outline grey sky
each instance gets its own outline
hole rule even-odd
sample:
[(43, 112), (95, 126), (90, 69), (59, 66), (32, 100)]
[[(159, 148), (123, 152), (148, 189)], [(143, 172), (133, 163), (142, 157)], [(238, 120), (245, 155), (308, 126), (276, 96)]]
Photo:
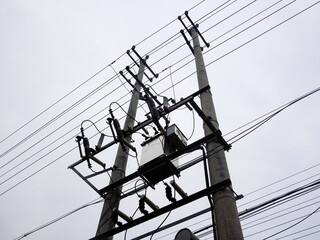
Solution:
[[(1, 126), (1, 140), (46, 109), (81, 83), (115, 60), (127, 50), (199, 2), (197, 1), (91, 1), (14, 1), (2, 0), (0, 4), (0, 67), (2, 92), (0, 96)], [(226, 133), (314, 89), (319, 87), (320, 42), (319, 15), (320, 4), (316, 6), (224, 57), (219, 58), (317, 1), (296, 1), (270, 17), (224, 43), (227, 39), (260, 19), (290, 2), (283, 0), (267, 11), (225, 35), (221, 35), (274, 3), (279, 1), (257, 1), (203, 34), (208, 41), (214, 40), (204, 57), (206, 63), (211, 63), (207, 69), (221, 130)], [(97, 121), (98, 129), (104, 129), (109, 105), (113, 100), (123, 104), (130, 96), (121, 84), (122, 79), (117, 79), (106, 87), (18, 146), (0, 159), (1, 166), (12, 161), (0, 169), (0, 194), (48, 164), (54, 161), (51, 165), (0, 197), (0, 239), (13, 239), (97, 198), (97, 194), (67, 167), (80, 158), (77, 149), (55, 161), (59, 157), (77, 145), (74, 140), (79, 131), (81, 122), (86, 119)], [(320, 95), (317, 93), (289, 108), (253, 133), (234, 144), (233, 148), (226, 154), (235, 191), (245, 195), (244, 199), (238, 202), (239, 209), (243, 210), (277, 195), (268, 194), (283, 187), (279, 194), (293, 188), (286, 187), (296, 182), (307, 183), (304, 179), (319, 173), (317, 167), (257, 193), (246, 195), (250, 192), (319, 163), (320, 150), (318, 146), (320, 131), (319, 121), (320, 113), (319, 107)], [(25, 239), (87, 239), (94, 236), (102, 205), (98, 204), (82, 210), (50, 226), (30, 235)], [(113, 68), (107, 67), (104, 71), (13, 135), (0, 144), (0, 155), (5, 152), (62, 112), (85, 95), (114, 76)], [(154, 83), (154, 89), (159, 93), (171, 86), (168, 67), (191, 52), (181, 37), (174, 42), (150, 55), (149, 62), (160, 76)], [(137, 46), (137, 51), (143, 55), (182, 29), (182, 25), (177, 20), (166, 28)], [(204, 187), (202, 166), (198, 165), (182, 174), (179, 183), (191, 193)], [(203, 32), (252, 1), (230, 1), (231, 5), (199, 25)], [(196, 76), (192, 75), (171, 89), (163, 93), (169, 97), (185, 97), (197, 90)], [(170, 118), (189, 136), (193, 125), (192, 114), (185, 110), (180, 110)], [(175, 84), (196, 70), (193, 62), (175, 72), (182, 64), (193, 60), (191, 56), (171, 68), (172, 80)], [(189, 12), (193, 20), (197, 20), (225, 1), (205, 1)], [(152, 222), (128, 231), (127, 240), (157, 227), (165, 217), (165, 214)], [(208, 201), (202, 200), (188, 208), (172, 213), (166, 223), (173, 221), (194, 209), (201, 210), (208, 207)], [(159, 207), (167, 204), (161, 183), (157, 190), (147, 190), (150, 197), (158, 200)], [(137, 201), (134, 197), (121, 204), (119, 208), (131, 216), (137, 207)], [(128, 56), (123, 56), (112, 65), (117, 72), (123, 69), (132, 62)], [(116, 147), (114, 146), (100, 156), (110, 167), (113, 163)], [(316, 214), (290, 232), (294, 232), (318, 222), (320, 217)], [(196, 117), (195, 132), (190, 142), (200, 138), (203, 134), (200, 119)], [(128, 166), (129, 173), (137, 169), (136, 159), (130, 159)], [(156, 61), (182, 44), (181, 48), (160, 62)], [(286, 225), (262, 234), (261, 238), (283, 229)], [(159, 234), (155, 238), (185, 227), (186, 224)], [(246, 236), (261, 229), (257, 227), (243, 231)], [(96, 180), (99, 186), (107, 185), (109, 178)], [(31, 166), (6, 182), (8, 178), (33, 162)], [(209, 219), (202, 224), (189, 227), (194, 231), (209, 223)], [(297, 216), (312, 212), (319, 205), (314, 205)], [(242, 207), (244, 203), (263, 196), (267, 197)], [(97, 132), (91, 127), (85, 134), (92, 136)], [(140, 121), (144, 120), (144, 112), (140, 109), (138, 115)], [(138, 147), (142, 139), (138, 136), (134, 136)], [(87, 107), (102, 99), (91, 108), (82, 113)], [(117, 117), (124, 114), (121, 110), (116, 110)], [(319, 235), (312, 235), (307, 239), (318, 239)], [(188, 223), (200, 222), (204, 217)], [(123, 233), (114, 238), (123, 239)], [(92, 141), (92, 145), (96, 144), (97, 136)], [(273, 220), (268, 226), (279, 223)], [(304, 199), (315, 197), (317, 193)], [(225, 136), (231, 138), (235, 133)], [(288, 215), (287, 220), (294, 218)], [(21, 163), (17, 168), (10, 169)]]

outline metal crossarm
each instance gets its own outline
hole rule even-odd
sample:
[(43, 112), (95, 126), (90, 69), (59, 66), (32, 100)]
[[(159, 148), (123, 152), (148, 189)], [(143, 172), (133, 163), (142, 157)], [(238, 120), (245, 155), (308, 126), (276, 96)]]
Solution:
[(231, 182), (230, 179), (228, 179), (204, 189), (193, 194), (187, 197), (177, 201), (171, 204), (161, 208), (146, 215), (133, 220), (123, 225), (90, 239), (88, 240), (102, 240), (133, 227), (149, 220), (166, 213), (180, 207), (185, 205), (202, 197), (210, 195), (217, 191), (219, 191), (226, 188), (226, 187), (231, 186)]

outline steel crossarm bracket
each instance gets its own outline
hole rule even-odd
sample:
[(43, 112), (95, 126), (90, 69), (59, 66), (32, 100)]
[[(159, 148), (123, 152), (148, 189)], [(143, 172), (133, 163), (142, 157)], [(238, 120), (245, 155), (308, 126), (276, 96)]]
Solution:
[[(189, 102), (193, 101), (194, 103), (193, 107), (197, 107), (195, 109), (198, 113), (202, 113), (204, 117), (204, 115), (202, 111), (193, 100), (193, 98), (206, 91), (210, 89), (210, 86), (206, 86), (187, 97), (170, 107), (169, 108), (167, 112), (164, 112), (160, 113), (160, 117), (164, 116), (169, 113), (179, 108)], [(124, 137), (130, 136), (132, 134), (142, 129), (152, 123), (153, 123), (153, 119), (149, 119), (142, 122), (133, 127), (133, 129), (124, 132)], [(93, 156), (99, 153), (108, 148), (114, 144), (118, 142), (112, 141), (107, 144), (101, 147), (96, 153), (92, 154)], [(83, 158), (74, 163), (67, 168), (73, 168), (81, 163), (86, 160), (84, 156)]]
[(191, 195), (176, 202), (161, 208), (146, 215), (138, 218), (127, 223), (123, 225), (113, 229), (98, 236), (94, 237), (88, 240), (101, 240), (119, 233), (140, 224), (154, 218), (173, 210), (205, 196), (207, 196), (215, 193), (216, 192), (226, 188), (227, 187), (231, 186), (231, 182), (230, 179), (228, 179), (223, 181), (195, 193)]
[(217, 129), (216, 129), (214, 125), (212, 124), (210, 120), (203, 112), (199, 107), (194, 101), (193, 98), (190, 102), (191, 106), (196, 110), (198, 114), (203, 120), (210, 129), (216, 136), (218, 142), (219, 142), (224, 146), (224, 150), (228, 151), (229, 150), (231, 149), (231, 145), (227, 143), (223, 137), (222, 138), (221, 131)]
[[(204, 144), (210, 141), (214, 138), (215, 138), (215, 134), (211, 132), (211, 134), (200, 139), (190, 144), (183, 149), (178, 151), (171, 154), (166, 157), (166, 160), (170, 161), (188, 152), (191, 152), (195, 150), (202, 144)], [(140, 176), (139, 172), (137, 171), (125, 177), (118, 181), (114, 182), (107, 186), (99, 190), (99, 195), (104, 194), (110, 190), (120, 185), (122, 185)], [(186, 167), (182, 167), (177, 169), (179, 172), (184, 170), (191, 166), (191, 165), (187, 165)], [(196, 162), (192, 164), (193, 165), (197, 163), (198, 162)]]

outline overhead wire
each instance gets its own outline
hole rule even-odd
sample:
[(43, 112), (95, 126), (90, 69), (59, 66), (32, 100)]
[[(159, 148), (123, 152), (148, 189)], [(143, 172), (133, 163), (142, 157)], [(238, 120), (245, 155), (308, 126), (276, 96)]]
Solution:
[[(290, 106), (295, 103), (296, 103), (301, 100), (308, 96), (309, 96), (314, 93), (318, 91), (312, 91), (292, 101), (287, 105)], [(213, 149), (213, 150), (212, 150), (210, 155), (207, 154), (207, 157), (218, 152), (219, 150), (220, 152), (220, 149), (216, 150), (217, 149)], [(305, 191), (307, 192), (302, 192), (305, 194), (309, 193), (309, 191)], [(313, 177), (315, 177), (313, 176), (311, 177), (306, 178), (309, 179)], [(289, 186), (295, 185), (296, 184), (293, 184)], [(320, 174), (316, 174), (315, 176), (316, 176)], [(300, 183), (301, 183), (301, 181), (297, 182)], [(296, 197), (297, 197), (297, 195), (293, 196)], [(281, 109), (280, 113), (282, 111)], [(212, 152), (214, 150), (213, 154)], [(222, 151), (222, 146), (221, 149)], [(318, 186), (317, 189), (319, 188)], [(274, 205), (273, 207), (275, 207)]]
[[(317, 180), (312, 182), (301, 187), (299, 187), (286, 193), (274, 198), (270, 200), (268, 200), (249, 209), (247, 209), (239, 213), (239, 216), (241, 216), (241, 220), (245, 220), (252, 217), (277, 207), (292, 200), (292, 199), (296, 199), (312, 192), (319, 189), (319, 180)], [(243, 218), (242, 215), (246, 215)]]
[[(72, 137), (68, 139), (61, 144), (57, 146), (52, 150), (45, 154), (41, 157), (31, 163), (19, 171), (8, 178), (2, 182), (0, 184), (1, 185), (19, 174), (27, 169), (33, 165), (38, 162), (42, 159), (55, 151), (74, 138), (74, 136), (72, 136)], [(38, 151), (34, 154), (18, 164), (13, 167), (4, 173), (0, 176), (1, 177), (13, 170), (24, 163), (28, 160), (35, 156), (36, 154), (40, 152), (44, 149), (56, 142), (57, 140), (55, 141)], [(73, 150), (77, 148), (75, 147), (74, 147), (67, 153), (69, 153)], [(120, 120), (126, 116), (126, 114), (119, 119)], [(104, 117), (99, 120), (101, 120), (106, 117), (104, 115)], [(107, 125), (107, 127), (102, 130), (104, 130), (109, 127)], [(75, 130), (77, 128), (76, 126)], [(95, 133), (94, 137), (96, 135)], [(63, 136), (65, 136), (64, 134)]]
[[(319, 206), (319, 203), (320, 201), (313, 203), (299, 208), (295, 208), (295, 209), (285, 213), (281, 213), (286, 210), (283, 209), (279, 210), (275, 213), (270, 214), (266, 216), (254, 220), (254, 222), (251, 222), (251, 225), (245, 227), (243, 227), (247, 225), (243, 224), (242, 226), (243, 228), (241, 229), (245, 230), (261, 225), (282, 217), (287, 216), (294, 213), (297, 213), (297, 211), (306, 209), (307, 208), (316, 204)], [(269, 215), (277, 215), (271, 218), (267, 218), (271, 216)], [(272, 209), (267, 209), (266, 211), (263, 211), (264, 213)], [(289, 201), (282, 203), (285, 204), (289, 202)], [(300, 204), (297, 204), (293, 206), (295, 207)], [(290, 200), (293, 201), (297, 199), (295, 199)], [(277, 207), (280, 205), (276, 206)], [(258, 215), (253, 215), (256, 216)], [(262, 220), (264, 221), (259, 221)], [(310, 193), (309, 191), (308, 193)], [(253, 223), (255, 224), (252, 224)]]
[[(34, 143), (29, 147), (14, 157), (9, 160), (9, 161), (2, 165), (1, 165), (0, 169), (4, 167), (15, 160), (19, 157), (27, 152), (31, 149), (33, 148), (53, 134), (65, 126), (73, 120), (78, 117), (89, 109), (94, 105), (101, 101), (106, 97), (112, 93), (114, 92), (112, 91), (109, 92), (109, 93), (98, 100), (93, 104), (83, 110), (75, 116), (70, 119), (66, 122), (65, 122), (61, 125), (39, 140), (35, 143)], [(21, 165), (21, 163), (19, 163), (19, 164), (12, 168), (8, 171), (0, 176), (0, 177), (9, 172), (17, 166)], [(62, 135), (65, 136), (65, 135), (66, 134)], [(60, 139), (59, 137), (58, 139)], [(74, 131), (74, 128), (73, 129)]]
[[(317, 197), (309, 198), (302, 202), (298, 203), (294, 205), (280, 210), (264, 216), (257, 219), (251, 220), (251, 222), (243, 223), (242, 224), (243, 229), (246, 229), (243, 227), (250, 226), (247, 228), (254, 226), (251, 224), (257, 224), (257, 222), (264, 219), (269, 218), (268, 222), (270, 219), (270, 217), (274, 216), (276, 216), (272, 218), (272, 220), (276, 218), (281, 217), (285, 215), (290, 214), (298, 210), (304, 209), (310, 206), (320, 203), (320, 201), (309, 203), (310, 202), (316, 199), (319, 199), (320, 197), (320, 196), (315, 196)], [(297, 207), (302, 205), (307, 203), (309, 204), (302, 207), (296, 208)], [(280, 215), (278, 214), (283, 212), (286, 212), (282, 214)], [(285, 211), (287, 211), (290, 210), (292, 211), (287, 212)], [(290, 209), (295, 209), (293, 210)]]
[[(299, 234), (297, 233), (301, 233), (309, 230), (320, 226), (320, 224), (316, 224), (318, 225), (314, 225), (310, 227), (306, 228), (302, 230), (300, 230), (296, 232), (286, 235), (276, 239), (274, 240), (278, 240), (293, 236)], [(299, 236), (299, 238), (294, 238), (297, 239), (301, 239), (307, 236), (314, 235), (312, 234), (319, 233), (320, 231), (320, 230), (312, 233), (306, 234), (308, 235)]]
[(264, 239), (264, 240), (269, 239), (272, 237), (273, 237), (290, 229), (296, 226), (307, 219), (308, 218), (314, 214), (319, 211), (320, 207), (319, 205), (319, 207), (314, 210), (314, 211), (307, 215), (299, 221), (282, 230), (275, 233), (265, 238)]
[[(227, 18), (228, 18), (241, 10), (242, 10), (246, 7), (248, 6), (254, 2), (256, 2), (254, 1), (250, 3), (249, 4), (249, 5), (247, 5), (234, 13), (233, 14), (228, 16)], [(23, 140), (22, 139), (21, 143), (17, 144), (19, 145), (23, 142), (25, 141)], [(225, 19), (219, 22), (219, 23), (227, 19), (225, 17)], [(285, 7), (286, 6), (282, 7), (281, 9)], [(205, 30), (207, 31), (210, 29)], [(291, 1), (290, 5), (292, 3)], [(254, 26), (256, 24), (255, 22)], [(10, 150), (9, 148), (10, 152), (12, 149)], [(258, 21), (259, 22), (262, 20)], [(248, 27), (249, 28), (252, 26)], [(239, 34), (238, 32), (237, 35)], [(235, 36), (231, 37), (232, 38)], [(5, 154), (7, 153), (6, 151)], [(279, 11), (278, 9), (277, 11)], [(216, 23), (215, 25), (217, 25)], [(216, 45), (215, 47), (217, 47)]]
[[(41, 142), (56, 132), (70, 122), (80, 115), (85, 112), (93, 106), (104, 99), (106, 97), (115, 91), (110, 91), (109, 93), (105, 95), (101, 98), (92, 104), (88, 107), (83, 110), (74, 117), (70, 119), (54, 130), (25, 150), (11, 159), (0, 167), (0, 169), (2, 168), (16, 159), (28, 151), (33, 148)], [(30, 158), (29, 156), (29, 158), (28, 158), (22, 162), (21, 162), (10, 169), (0, 176), (0, 177), (6, 174), (14, 169), (18, 166), (19, 166)], [(53, 142), (51, 143), (55, 143), (58, 140), (67, 135), (65, 132), (62, 136)], [(37, 154), (38, 153), (42, 150), (46, 148), (52, 144), (49, 144), (36, 153)], [(103, 110), (92, 116), (92, 118), (106, 109), (105, 107)], [(77, 128), (78, 127), (76, 127), (66, 133), (69, 133)], [(107, 116), (104, 116), (97, 121), (100, 121)], [(124, 95), (124, 96), (117, 100), (118, 101), (119, 101), (124, 97), (126, 97), (126, 95)], [(31, 157), (32, 157), (35, 155), (34, 153)], [(126, 103), (130, 101), (128, 99), (128, 101)]]
[[(291, 174), (289, 177), (292, 176)], [(304, 172), (304, 171), (305, 170), (301, 171)], [(0, 197), (2, 195), (1, 193)], [(310, 169), (309, 167), (308, 169)], [(277, 182), (279, 182), (278, 180)], [(293, 102), (293, 101), (292, 100), (292, 102)], [(296, 175), (296, 174), (295, 173), (295, 175)], [(288, 178), (288, 177), (287, 176), (287, 178)], [(285, 177), (285, 179), (286, 179), (286, 178)]]
[[(269, 29), (262, 34), (261, 34), (245, 43), (246, 44), (243, 44), (239, 46), (235, 49), (231, 51), (226, 54), (223, 55), (217, 59), (212, 62), (210, 62), (207, 66), (218, 60), (236, 50), (257, 38), (258, 37), (259, 37), (267, 32), (268, 32), (272, 29), (273, 29), (278, 26), (298, 15), (308, 9), (312, 7), (318, 3), (320, 2), (318, 2), (310, 6), (302, 11), (301, 11), (288, 19), (287, 19), (279, 24), (278, 24), (272, 28), (270, 29)], [(195, 73), (193, 73), (183, 79), (184, 80), (188, 77), (192, 75), (193, 74)]]
[[(279, 210), (268, 215), (262, 217), (258, 219), (255, 219), (248, 223), (242, 223), (242, 230), (245, 232), (247, 229), (259, 226), (284, 216), (295, 213), (300, 210), (302, 210), (314, 205), (319, 205), (320, 201), (315, 202), (299, 208), (295, 208), (298, 206), (306, 203), (311, 201), (312, 200), (319, 198), (319, 196), (312, 198), (284, 209)], [(290, 211), (290, 212), (285, 213), (281, 213), (289, 209), (293, 209), (294, 207), (295, 209)], [(203, 220), (201, 221), (204, 222), (212, 219), (211, 218), (211, 217), (210, 217)], [(208, 232), (202, 235), (205, 235), (210, 234), (210, 232)], [(276, 216), (272, 218), (267, 217), (274, 216), (275, 214)], [(240, 218), (240, 221), (243, 222), (244, 220)], [(187, 226), (190, 227), (194, 225), (194, 224)], [(200, 230), (205, 229), (203, 226)], [(297, 200), (295, 199), (291, 199), (291, 201)], [(288, 202), (284, 202), (281, 204), (285, 204)], [(267, 218), (267, 220), (261, 221), (259, 221), (265, 219)], [(209, 224), (207, 228), (211, 227), (210, 226)], [(256, 215), (263, 213), (261, 212)], [(246, 228), (247, 225), (251, 225), (247, 227)], [(200, 231), (196, 231), (194, 232), (198, 232)]]
[[(11, 160), (0, 167), (1, 168), (5, 166), (14, 160), (18, 157), (25, 153), (25, 152), (29, 150), (39, 143), (40, 142), (42, 141), (55, 132), (57, 131), (54, 131), (52, 132), (48, 135), (43, 138), (35, 144), (34, 144), (26, 150), (21, 153), (12, 159)], [(17, 166), (22, 164), (19, 164), (17, 165), (5, 173), (5, 174), (15, 168)], [(57, 130), (66, 125), (66, 123), (64, 124), (57, 129), (55, 130)], [(103, 85), (100, 85), (97, 89), (101, 90), (101, 88), (99, 88)], [(116, 76), (114, 76), (109, 80), (113, 79), (114, 80)], [(83, 113), (85, 111), (91, 107), (87, 108), (85, 108), (87, 109), (81, 112)], [(67, 122), (67, 123), (74, 119), (73, 117), (72, 119)], [(25, 141), (23, 140), (22, 140), (21, 143)], [(93, 104), (93, 105), (97, 103), (99, 100), (97, 102)], [(76, 115), (78, 116), (81, 114)], [(23, 162), (25, 162), (24, 160)]]
[[(83, 98), (81, 99), (75, 104), (68, 108), (60, 114), (55, 117), (32, 133), (20, 141), (12, 147), (0, 155), (0, 157), (2, 157), (4, 156), (26, 141), (27, 140), (48, 126), (53, 122), (68, 112), (80, 103), (89, 96), (92, 96), (92, 93), (96, 93), (98, 91), (102, 89), (102, 86), (106, 86), (105, 83), (95, 89)], [(0, 169), (5, 166), (16, 158), (13, 159), (0, 167)], [(107, 67), (110, 66), (112, 67), (110, 63)], [(34, 147), (34, 145), (33, 144), (30, 148)], [(96, 73), (92, 78), (97, 75)], [(112, 79), (114, 80), (115, 78), (113, 77)], [(99, 74), (101, 72), (100, 70)], [(112, 64), (114, 63), (113, 61)], [(29, 150), (28, 148), (27, 150)], [(20, 156), (19, 154), (18, 156)]]
[[(241, 8), (240, 10), (236, 11), (237, 13), (241, 10), (242, 10), (247, 7), (254, 2), (255, 1), (251, 2), (248, 6), (247, 4), (246, 6)], [(232, 14), (228, 16), (228, 17), (223, 20), (218, 23), (220, 23), (227, 19), (228, 18), (232, 15), (232, 17), (235, 13)], [(0, 168), (4, 166), (10, 162), (13, 160), (10, 161), (4, 165), (0, 167)], [(224, 4), (221, 5), (217, 8), (215, 9), (217, 9), (221, 6), (223, 5)], [(185, 65), (187, 64), (183, 65), (183, 66), (187, 66)], [(35, 145), (31, 146), (31, 149), (33, 146)], [(118, 76), (117, 73), (116, 76)], [(112, 67), (111, 64), (110, 66)], [(113, 79), (115, 78), (114, 76)], [(217, 25), (216, 23), (215, 25)], [(179, 69), (181, 69), (180, 67)], [(19, 154), (18, 156), (20, 156)], [(170, 75), (171, 77), (171, 74)]]
[[(245, 210), (239, 213), (240, 219), (240, 221), (243, 221), (243, 217), (248, 218), (256, 215), (271, 209), (273, 208), (294, 200), (298, 197), (300, 197), (304, 195), (319, 189), (320, 188), (319, 183), (320, 185), (320, 181), (319, 180), (307, 184), (301, 187), (299, 187), (291, 191), (270, 200), (264, 203)], [(263, 230), (260, 230), (256, 232), (246, 235), (245, 238), (248, 238), (259, 234), (273, 229), (282, 225), (288, 224), (289, 223), (303, 218), (307, 216), (309, 216), (309, 217), (320, 209), (320, 206), (319, 208), (310, 215), (310, 214), (287, 221), (267, 228), (263, 228)], [(212, 233), (209, 231), (205, 233), (200, 236), (207, 236), (205, 235)], [(251, 215), (252, 211), (256, 213), (255, 215)], [(271, 208), (268, 207), (273, 207)]]
[[(318, 173), (311, 176), (307, 176), (309, 177), (300, 180), (284, 187), (280, 189), (274, 190), (271, 192), (267, 194), (270, 195), (271, 195), (281, 191), (287, 188), (287, 187), (291, 187), (297, 185), (302, 182), (306, 181), (319, 176), (320, 174), (320, 173)], [(255, 202), (262, 199), (263, 198), (267, 197), (266, 196), (260, 197), (259, 197), (252, 200), (248, 202), (244, 203), (238, 206), (241, 207), (242, 207), (249, 204), (253, 202)]]
[(299, 239), (299, 240), (305, 237), (307, 237), (320, 232), (320, 230), (318, 231), (314, 231), (316, 232), (311, 233), (301, 236), (299, 236), (299, 238), (295, 238), (291, 240), (298, 240)]
[[(48, 167), (59, 160), (60, 159), (70, 153), (74, 150), (77, 149), (77, 146), (76, 146), (72, 148), (65, 153), (61, 155), (49, 163), (42, 167), (38, 170), (33, 173), (17, 183), (10, 187), (6, 190), (4, 192), (0, 193), (0, 197), (4, 194), (18, 186), (30, 178)], [(22, 169), (13, 175), (2, 182), (0, 184), (1, 185), (19, 174), (27, 169), (33, 165), (38, 162), (42, 159), (46, 157), (57, 149), (63, 146), (69, 141), (71, 140), (69, 139), (67, 140), (39, 158)], [(122, 118), (126, 116), (125, 114)], [(105, 129), (101, 130), (104, 131)]]
[[(172, 20), (168, 23), (164, 25), (164, 26), (157, 30), (153, 33), (151, 34), (147, 37), (136, 44), (136, 46), (140, 45), (143, 42), (147, 40), (162, 30), (170, 25), (174, 22), (178, 20), (176, 18)], [(188, 10), (189, 11), (190, 11), (196, 8), (204, 2), (207, 0), (203, 0), (197, 3)]]
[[(155, 47), (146, 54), (146, 55), (150, 55), (155, 53), (165, 47), (172, 43), (181, 37), (181, 35), (178, 31), (177, 33), (173, 35), (163, 42)], [(215, 12), (215, 11), (219, 10), (218, 13), (220, 10), (218, 9), (223, 8), (222, 10), (226, 8), (226, 7), (223, 7), (225, 4), (231, 1), (232, 0), (228, 0), (224, 2), (217, 7), (210, 11), (209, 13)], [(174, 52), (176, 51), (183, 46), (185, 45), (183, 44), (182, 45), (178, 45), (180, 46), (176, 48), (172, 51)], [(156, 65), (155, 64), (160, 61), (158, 61), (154, 63), (150, 66)], [(185, 17), (185, 15), (182, 15), (182, 21)], [(191, 25), (191, 24), (187, 26), (190, 27)], [(234, 3), (235, 1), (231, 2)], [(227, 5), (230, 6), (231, 4)], [(178, 18), (174, 19), (177, 20), (177, 19)], [(214, 13), (213, 15), (215, 15)], [(201, 17), (200, 19), (202, 19)]]
[[(268, 231), (279, 227), (298, 220), (301, 219), (299, 220), (303, 219), (302, 220), (307, 217), (309, 216), (307, 215), (306, 215), (292, 219), (289, 220), (285, 222), (279, 223), (276, 224), (270, 227), (266, 228), (265, 228), (262, 230), (260, 230), (256, 232), (246, 235), (245, 238), (247, 238), (258, 235), (258, 234), (263, 233)], [(320, 206), (319, 208), (316, 212), (320, 209)], [(313, 212), (311, 215), (314, 214)]]
[[(38, 114), (30, 120), (14, 131), (6, 137), (0, 141), (0, 144), (12, 136), (35, 120), (49, 110), (63, 100), (77, 90), (85, 84), (94, 78), (102, 72), (121, 58), (126, 55), (126, 52), (119, 56), (109, 64), (101, 69), (69, 92), (55, 102), (45, 109)], [(170, 25), (178, 19), (175, 19), (166, 24), (162, 27), (151, 34), (136, 44), (136, 46), (137, 46), (146, 41), (150, 38), (158, 33)], [(194, 5), (188, 10), (190, 11), (194, 9), (203, 3), (206, 0), (202, 0)], [(3, 156), (1, 155), (0, 155), (1, 158)]]
[(89, 78), (76, 87), (61, 98), (59, 99), (44, 110), (42, 111), (30, 120), (28, 121), (20, 127), (6, 137), (0, 141), (0, 144), (6, 140), (19, 131), (30, 123), (35, 120), (53, 107), (70, 95), (75, 91), (95, 77), (106, 69), (109, 65), (107, 65), (100, 70)]
[[(23, 179), (17, 183), (10, 187), (4, 191), (0, 193), (0, 197), (2, 196), (11, 190), (15, 188), (21, 184), (37, 174), (59, 160), (70, 153), (78, 147), (76, 146), (61, 155), (53, 160), (34, 172)], [(51, 151), (42, 157), (41, 158), (41, 159), (45, 157), (47, 155), (54, 151), (55, 150), (51, 150)], [(40, 159), (36, 160), (39, 161)], [(34, 161), (33, 165), (35, 163)]]
[[(270, 28), (265, 31), (254, 37), (228, 52), (224, 54), (212, 61), (207, 64), (206, 66), (208, 66), (214, 63), (224, 57), (225, 57), (230, 54), (248, 44), (266, 34), (278, 27), (285, 23), (301, 14), (310, 9), (318, 4), (319, 4), (320, 1), (318, 1), (311, 5), (310, 5), (302, 10), (293, 15)], [(212, 49), (207, 50), (204, 54), (212, 50), (214, 48), (210, 48)]]
[[(26, 141), (35, 135), (40, 132), (48, 126), (67, 113), (77, 106), (86, 99), (91, 96), (95, 93), (102, 89), (102, 86), (104, 86), (111, 82), (112, 79), (114, 79), (114, 78), (110, 78), (107, 82), (102, 84), (98, 87), (93, 90), (88, 94), (83, 97), (75, 103), (70, 106), (50, 120), (34, 131), (30, 134), (25, 137), (17, 143), (1, 154), (0, 157), (1, 158), (6, 155)], [(7, 162), (6, 164), (1, 166), (0, 169), (7, 165)]]
[(87, 203), (65, 214), (61, 215), (61, 216), (50, 221), (22, 235), (18, 237), (14, 238), (14, 240), (19, 240), (24, 238), (36, 232), (53, 224), (75, 213), (87, 207), (94, 205), (103, 201), (105, 199), (100, 200), (99, 201), (100, 197)]
[[(111, 64), (109, 65), (113, 68), (111, 69), (114, 69)], [(23, 139), (21, 143), (25, 141)], [(10, 160), (8, 163), (11, 162)], [(4, 164), (2, 167), (5, 166)], [(34, 146), (33, 144), (32, 148)], [(19, 154), (18, 156), (20, 156)], [(113, 61), (113, 63), (114, 63), (114, 62)], [(20, 146), (20, 143), (19, 144)]]

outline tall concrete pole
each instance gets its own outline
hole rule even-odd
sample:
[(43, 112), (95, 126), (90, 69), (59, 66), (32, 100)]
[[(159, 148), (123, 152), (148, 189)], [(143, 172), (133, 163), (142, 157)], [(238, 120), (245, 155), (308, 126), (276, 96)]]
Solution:
[[(234, 195), (231, 190), (228, 188), (224, 190), (216, 192), (213, 196), (214, 211), (216, 222), (216, 228), (218, 240), (239, 240), (243, 239), (243, 236)], [(227, 179), (230, 179), (228, 168), (224, 151), (220, 143), (213, 141), (208, 143), (206, 147), (208, 155), (208, 159), (210, 178), (211, 185), (213, 185)], [(199, 89), (209, 85), (208, 79), (202, 53), (197, 31), (192, 27), (191, 32), (193, 40), (194, 51), (196, 66)], [(202, 110), (207, 117), (209, 117), (216, 129), (219, 129), (219, 125), (217, 119), (214, 106), (211, 92), (208, 90), (200, 95), (200, 98)], [(204, 123), (204, 131), (206, 136), (210, 134), (211, 130)], [(216, 150), (221, 149), (220, 152)]]
[[(111, 191), (107, 193), (104, 203), (99, 222), (97, 230), (96, 235), (97, 236), (110, 230), (114, 228), (115, 223), (113, 218), (113, 214), (112, 210), (115, 208), (118, 209), (120, 202), (120, 197), (122, 189), (122, 186), (118, 186)], [(119, 144), (116, 157), (114, 164), (117, 167), (112, 173), (110, 181), (110, 184), (124, 178), (127, 164), (128, 156), (127, 152), (123, 151), (121, 145)], [(126, 130), (129, 128), (134, 126), (134, 121), (138, 104), (139, 96), (141, 88), (140, 84), (137, 81), (135, 84), (135, 88), (133, 91), (130, 103), (125, 122), (123, 129)], [(141, 61), (138, 75), (138, 79), (142, 82), (143, 74), (145, 66)], [(104, 240), (109, 240), (113, 239), (113, 237), (109, 237)], [(130, 142), (130, 136), (125, 139)]]

